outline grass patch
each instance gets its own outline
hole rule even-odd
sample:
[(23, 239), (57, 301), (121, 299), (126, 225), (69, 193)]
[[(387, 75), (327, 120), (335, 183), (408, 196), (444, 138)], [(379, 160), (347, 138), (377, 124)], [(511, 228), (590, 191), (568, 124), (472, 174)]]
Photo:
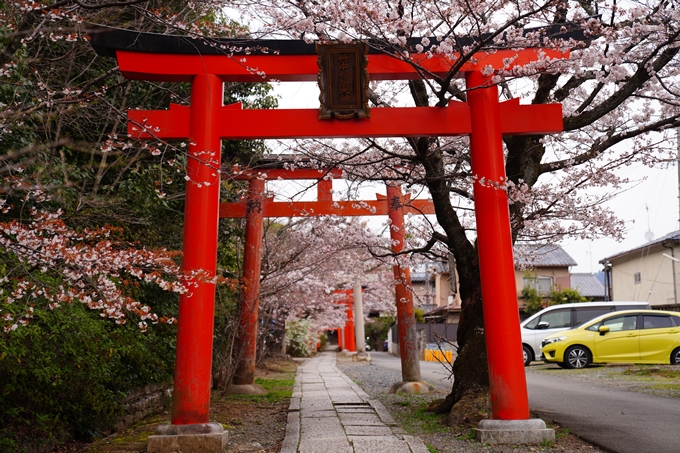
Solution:
[(456, 439), (459, 440), (463, 441), (476, 440), (476, 432), (475, 428), (471, 428), (466, 432), (460, 433), (455, 436)]
[(656, 366), (650, 366), (646, 367), (634, 367), (623, 370), (622, 374), (624, 375), (645, 377), (662, 378), (670, 379), (675, 380), (680, 380), (680, 370), (676, 369), (669, 368)]
[(428, 450), (429, 453), (439, 453), (439, 450), (435, 447), (429, 444), (426, 444), (426, 446)]
[(560, 439), (558, 438), (566, 436), (572, 433), (570, 431), (568, 428), (564, 427), (559, 427), (555, 428), (555, 433), (556, 439)]
[(264, 395), (225, 395), (224, 398), (228, 400), (241, 401), (245, 401), (273, 403), (284, 403), (289, 401), (292, 396), (293, 389), (295, 381), (294, 376), (286, 376), (282, 377), (256, 378), (254, 383), (263, 387), (268, 393)]
[(404, 408), (397, 411), (393, 415), (400, 425), (409, 433), (424, 434), (430, 434), (448, 432), (450, 429), (441, 423), (442, 416), (426, 410), (430, 402), (420, 397), (414, 397), (414, 395), (404, 395), (404, 399), (394, 402), (393, 406)]
[(135, 432), (129, 435), (125, 435), (118, 437), (114, 437), (111, 441), (112, 444), (119, 444), (140, 443), (145, 444), (149, 436), (153, 434), (153, 430), (151, 431), (143, 431)]

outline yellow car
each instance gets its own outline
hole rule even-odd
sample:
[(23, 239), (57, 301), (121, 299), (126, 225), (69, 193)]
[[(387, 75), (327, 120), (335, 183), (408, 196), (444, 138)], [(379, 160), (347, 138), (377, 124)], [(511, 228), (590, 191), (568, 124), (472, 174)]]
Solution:
[(593, 363), (617, 363), (680, 364), (680, 313), (654, 310), (630, 310), (611, 313), (593, 319), (577, 327), (547, 336), (542, 342), (542, 352), (546, 361), (567, 368), (583, 368)]

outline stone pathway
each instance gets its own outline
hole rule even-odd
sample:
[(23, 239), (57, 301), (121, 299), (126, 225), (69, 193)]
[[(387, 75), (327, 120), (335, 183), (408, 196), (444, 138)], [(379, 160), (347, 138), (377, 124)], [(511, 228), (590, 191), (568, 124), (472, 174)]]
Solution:
[(281, 453), (429, 453), (421, 438), (406, 435), (404, 430), (398, 426), (382, 404), (376, 400), (371, 400), (367, 394), (335, 366), (335, 352), (323, 352), (308, 360), (298, 368), (289, 412), (285, 437)]

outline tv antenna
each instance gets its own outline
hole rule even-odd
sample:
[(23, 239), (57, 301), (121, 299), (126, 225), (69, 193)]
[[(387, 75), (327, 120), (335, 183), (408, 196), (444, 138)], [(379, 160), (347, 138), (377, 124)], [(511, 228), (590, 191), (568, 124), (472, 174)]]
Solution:
[(651, 230), (649, 222), (649, 208), (646, 202), (645, 204), (645, 208), (647, 212), (647, 216), (648, 230), (645, 234), (645, 239), (649, 242), (651, 242), (654, 238), (654, 234)]

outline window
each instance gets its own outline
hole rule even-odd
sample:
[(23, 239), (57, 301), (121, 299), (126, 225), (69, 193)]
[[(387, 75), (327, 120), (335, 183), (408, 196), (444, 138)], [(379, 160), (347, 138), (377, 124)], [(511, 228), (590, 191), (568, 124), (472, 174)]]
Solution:
[(552, 289), (552, 277), (523, 277), (523, 286), (536, 289), (537, 293), (540, 295), (548, 295)]
[(592, 319), (610, 312), (615, 307), (579, 307), (575, 308), (576, 316), (576, 322), (575, 327), (577, 327)]
[(627, 315), (623, 316), (618, 316), (607, 319), (603, 321), (602, 325), (610, 327), (610, 332), (633, 330), (637, 329), (637, 315)]
[(543, 314), (540, 319), (540, 323), (547, 322), (550, 329), (559, 328), (569, 328), (571, 325), (571, 309), (559, 309)]
[(533, 330), (536, 329), (538, 323), (540, 319), (540, 317), (537, 317), (535, 318), (524, 326), (525, 328)]
[(634, 284), (640, 284), (641, 282), (641, 274), (642, 273), (638, 272), (634, 274)]
[(645, 329), (664, 328), (668, 328), (673, 327), (673, 323), (670, 316), (647, 315), (643, 315), (643, 328)]

